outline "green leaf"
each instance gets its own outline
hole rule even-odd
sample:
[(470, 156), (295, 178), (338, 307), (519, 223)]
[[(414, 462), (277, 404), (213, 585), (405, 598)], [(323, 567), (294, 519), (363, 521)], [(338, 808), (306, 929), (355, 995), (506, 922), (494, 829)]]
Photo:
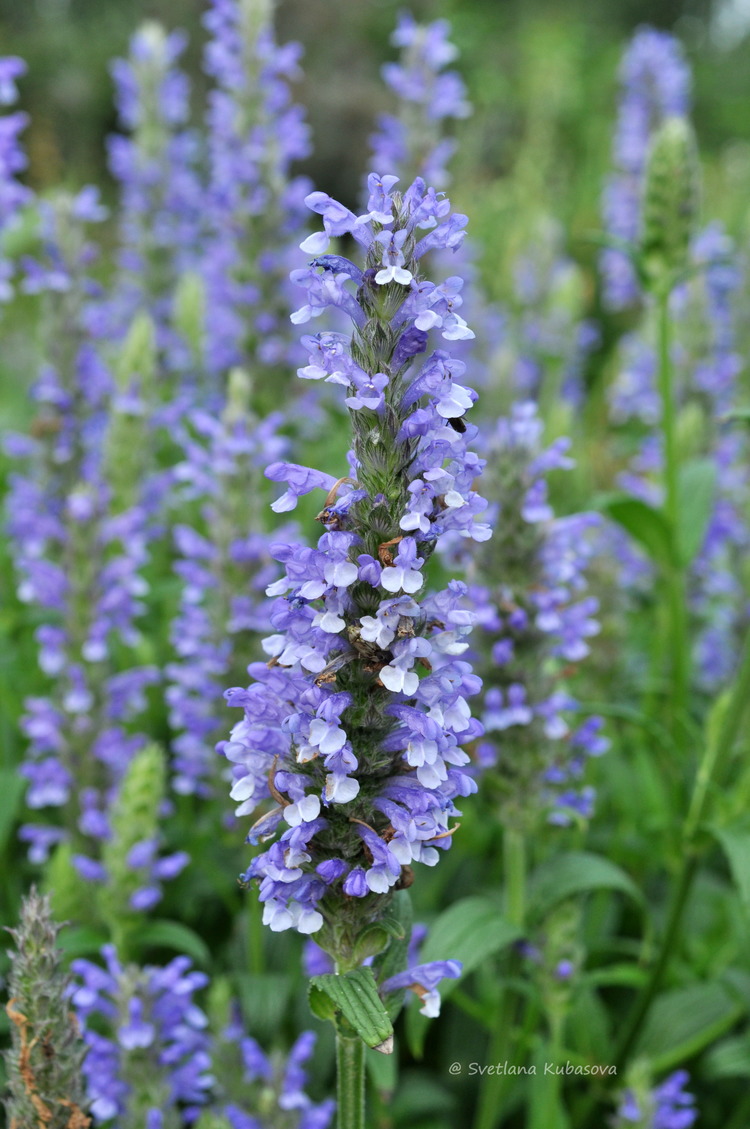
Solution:
[(211, 953), (203, 939), (194, 931), (181, 923), (165, 919), (157, 919), (144, 923), (132, 937), (133, 943), (141, 948), (158, 947), (167, 948), (189, 956), (200, 965), (207, 966), (211, 964)]
[(746, 817), (726, 826), (709, 828), (721, 846), (726, 856), (734, 882), (738, 890), (744, 909), (750, 914), (750, 820)]
[(697, 1054), (731, 1028), (747, 1009), (747, 1004), (719, 982), (707, 982), (669, 991), (656, 998), (651, 1009), (635, 1051), (637, 1056), (649, 1059), (654, 1073), (665, 1071)]
[(584, 981), (578, 987), (569, 1006), (567, 1022), (567, 1032), (571, 1050), (576, 1052), (586, 1060), (598, 1063), (607, 1063), (610, 1059), (612, 1043), (612, 1022), (611, 1017), (599, 994), (590, 984)]
[(308, 990), (308, 1001), (312, 1012), (315, 1017), (325, 1022), (329, 1021), (334, 1022), (337, 1011), (337, 1007), (333, 1000), (325, 991), (311, 984)]
[(538, 919), (543, 919), (559, 903), (571, 897), (598, 889), (609, 889), (623, 893), (639, 904), (643, 905), (643, 898), (639, 889), (621, 868), (606, 858), (586, 852), (571, 852), (556, 857), (540, 866), (531, 877), (529, 887), (529, 902), (532, 915)]
[(292, 1006), (291, 997), (292, 987), (289, 975), (281, 973), (247, 973), (233, 977), (240, 991), (244, 1014), (252, 1017), (253, 1032), (259, 1039), (271, 1042), (285, 1022)]
[(21, 808), (25, 789), (26, 781), (16, 770), (4, 769), (0, 771), (0, 855), (4, 851)]
[(107, 942), (107, 935), (85, 926), (62, 928), (58, 941), (60, 947), (68, 957), (74, 958), (98, 953)]
[[(409, 913), (408, 924), (399, 920), (398, 916), (389, 916), (381, 919), (364, 930), (357, 940), (354, 949), (354, 956), (357, 963), (361, 963), (368, 957), (380, 955), (390, 942), (405, 942), (407, 947), (411, 930), (411, 914)], [(398, 893), (406, 893), (405, 890)]]
[(647, 975), (645, 970), (637, 964), (629, 963), (618, 963), (585, 973), (585, 982), (590, 985), (598, 987), (607, 987), (614, 986), (638, 989), (643, 988), (647, 980)]
[(711, 1080), (730, 1077), (743, 1077), (750, 1078), (750, 1032), (746, 1032), (740, 1036), (726, 1039), (719, 1043), (708, 1052), (703, 1061), (702, 1072), (706, 1078)]
[(673, 532), (664, 514), (641, 500), (630, 495), (624, 493), (605, 495), (594, 500), (594, 505), (628, 532), (646, 551), (653, 561), (664, 567), (671, 567), (675, 562), (675, 552)]
[[(338, 1011), (368, 1046), (387, 1054), (393, 1051), (393, 1025), (379, 996), (372, 968), (358, 968), (342, 975), (326, 974), (316, 976), (311, 979), (310, 995), (311, 1005), (316, 1015), (331, 1019)], [(320, 999), (320, 993), (328, 998), (329, 1004)]]
[(379, 1093), (383, 1101), (390, 1101), (397, 1087), (398, 1081), (398, 1053), (386, 1055), (378, 1052), (368, 1047), (365, 1052), (365, 1062), (368, 1075), (373, 1086)]
[(527, 1129), (570, 1129), (570, 1124), (561, 1099), (561, 1076), (545, 1071), (545, 1065), (550, 1062), (553, 1066), (562, 1065), (554, 1061), (549, 1045), (540, 1039), (533, 1055), (534, 1076), (529, 1082), (529, 1107)]
[[(485, 896), (472, 896), (455, 903), (442, 913), (433, 923), (420, 953), (420, 963), (445, 959), (461, 960), (463, 967), (459, 979), (443, 981), (440, 988), (441, 998), (446, 999), (462, 979), (476, 968), (489, 956), (502, 950), (523, 936), (521, 930), (503, 919), (498, 901)], [(407, 1037), (413, 1053), (420, 1056), (429, 1022), (413, 1008), (407, 1013), (406, 1022)]]
[(690, 461), (680, 468), (678, 487), (678, 512), (677, 546), (682, 565), (690, 564), (703, 544), (710, 519), (713, 513), (716, 492), (717, 468), (713, 459), (702, 458)]
[[(522, 936), (522, 930), (503, 919), (498, 901), (486, 896), (471, 896), (456, 902), (441, 914), (433, 923), (420, 953), (420, 964), (436, 960), (454, 959), (462, 962), (462, 978), (475, 969), (486, 957), (507, 947)], [(441, 996), (445, 999), (460, 980), (447, 980), (441, 986)]]
[(738, 422), (750, 424), (750, 407), (745, 408), (739, 408), (732, 411), (723, 417), (722, 418), (722, 422)]

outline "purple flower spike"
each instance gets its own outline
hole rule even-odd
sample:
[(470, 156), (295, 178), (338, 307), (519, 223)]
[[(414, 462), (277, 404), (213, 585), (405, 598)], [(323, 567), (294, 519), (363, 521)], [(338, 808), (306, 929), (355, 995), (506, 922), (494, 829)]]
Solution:
[(485, 455), (496, 486), (501, 520), (479, 578), (485, 582), (471, 587), (472, 602), (491, 646), (482, 719), (487, 735), (479, 750), (482, 768), (491, 765), (501, 791), (507, 817), (531, 824), (542, 812), (552, 823), (565, 824), (591, 814), (592, 792), (579, 784), (587, 757), (604, 753), (608, 743), (600, 736), (601, 718), (590, 718), (571, 731), (570, 714), (578, 705), (564, 689), (564, 664), (582, 661), (589, 653), (589, 639), (598, 632), (596, 600), (586, 596), (586, 567), (595, 547), (592, 535), (599, 525), (598, 515), (584, 513), (556, 519), (547, 501), (546, 473), (571, 467), (566, 441), (558, 440), (545, 450), (541, 448), (542, 424), (534, 404), (516, 403), (510, 417), (499, 420), (493, 433), (486, 435)]
[[(641, 214), (641, 188), (651, 137), (665, 119), (672, 116), (685, 116), (689, 113), (691, 77), (681, 46), (671, 34), (643, 26), (635, 34), (621, 63), (622, 92), (613, 151), (615, 170), (605, 187), (603, 205), (605, 230), (614, 236), (632, 243), (638, 237)], [(608, 249), (602, 255), (602, 267), (605, 279), (605, 295), (610, 308), (619, 309), (631, 304), (638, 297), (638, 285), (630, 262), (620, 250)]]
[[(272, 633), (262, 643), (270, 664), (251, 664), (252, 686), (226, 694), (245, 714), (219, 749), (233, 765), (233, 795), (245, 815), (265, 801), (269, 808), (251, 833), (254, 841), (281, 828), (280, 838), (254, 859), (243, 879), (258, 880), (265, 921), (274, 932), (292, 928), (311, 934), (339, 963), (351, 961), (358, 934), (385, 910), (394, 892), (407, 883), (412, 862), (434, 865), (450, 845), (457, 798), (475, 790), (462, 745), (481, 735), (467, 702), (481, 685), (462, 655), (474, 618), (466, 606), (466, 586), (454, 580), (445, 591), (423, 598), (428, 560), (441, 538), (483, 542), (490, 528), (478, 519), (486, 504), (473, 488), (483, 464), (469, 449), (477, 428), (464, 421), (477, 396), (461, 381), (465, 367), (441, 348), (427, 354), (430, 329), (440, 330), (444, 341), (455, 337), (461, 280), (452, 276), (439, 287), (421, 277), (415, 249), (428, 231), (432, 246), (451, 246), (463, 237), (464, 218), (451, 217), (449, 201), (418, 179), (400, 194), (395, 176), (370, 175), (368, 213), (358, 216), (322, 192), (310, 194), (307, 205), (323, 218), (325, 233), (312, 264), (292, 275), (306, 293), (306, 303), (292, 318), (299, 323), (330, 307), (350, 315), (352, 334), (324, 332), (302, 338), (310, 358), (299, 377), (342, 386), (352, 425), (352, 449), (339, 476), (281, 461), (271, 462), (266, 476), (290, 487), (273, 508), (291, 509), (300, 495), (315, 490), (327, 492), (317, 519), (325, 529), (315, 548), (281, 539), (270, 548), (286, 574), (268, 587)], [(364, 249), (363, 270), (322, 253), (328, 237), (348, 234)], [(336, 926), (347, 921), (346, 936)]]

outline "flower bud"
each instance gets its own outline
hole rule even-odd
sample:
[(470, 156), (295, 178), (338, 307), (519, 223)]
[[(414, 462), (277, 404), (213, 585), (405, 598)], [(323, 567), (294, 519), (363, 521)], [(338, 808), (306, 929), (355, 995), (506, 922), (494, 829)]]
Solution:
[(667, 119), (655, 135), (651, 145), (645, 176), (641, 251), (648, 277), (656, 285), (686, 265), (691, 236), (695, 227), (698, 208), (698, 167), (696, 146), (691, 126), (684, 117), (672, 117)]
[(6, 1054), (9, 1093), (5, 1103), (9, 1124), (14, 1129), (43, 1125), (48, 1129), (86, 1129), (91, 1123), (86, 1113), (81, 1067), (86, 1051), (76, 1020), (68, 1005), (68, 978), (62, 970), (57, 942), (58, 927), (52, 920), (49, 899), (33, 890), (23, 902), (20, 927), (10, 931), (18, 950), (11, 954), (11, 971), (9, 981), (9, 999), (6, 1009), (11, 1028), (11, 1048)]
[(102, 848), (102, 861), (107, 873), (107, 885), (102, 889), (101, 902), (102, 912), (114, 933), (139, 907), (134, 901), (143, 883), (143, 873), (147, 871), (158, 842), (159, 830), (159, 814), (165, 790), (165, 759), (161, 747), (154, 742), (139, 751), (131, 761), (111, 811), (111, 835)]
[(204, 340), (205, 298), (205, 285), (199, 274), (190, 270), (180, 277), (175, 291), (172, 317), (174, 328), (187, 343), (195, 360), (203, 356)]

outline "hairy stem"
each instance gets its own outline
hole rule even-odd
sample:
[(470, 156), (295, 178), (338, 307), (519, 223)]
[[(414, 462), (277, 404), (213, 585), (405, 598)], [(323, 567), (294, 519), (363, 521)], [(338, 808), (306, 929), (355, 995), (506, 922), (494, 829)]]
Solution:
[(336, 1038), (337, 1066), (337, 1100), (338, 1104), (337, 1123), (338, 1129), (365, 1129), (365, 1068), (364, 1045), (360, 1038), (348, 1036), (337, 1029)]
[[(516, 828), (509, 826), (504, 829), (503, 846), (505, 881), (505, 913), (507, 921), (522, 928), (525, 916), (526, 846), (523, 832)], [(488, 1050), (488, 1064), (506, 1062), (512, 1050), (512, 1033), (520, 1004), (510, 986), (506, 986), (492, 1026)], [(483, 1079), (479, 1097), (474, 1129), (493, 1129), (499, 1123), (506, 1085), (506, 1076), (501, 1074), (487, 1075)], [(517, 972), (518, 957), (515, 953), (511, 958), (511, 968)]]

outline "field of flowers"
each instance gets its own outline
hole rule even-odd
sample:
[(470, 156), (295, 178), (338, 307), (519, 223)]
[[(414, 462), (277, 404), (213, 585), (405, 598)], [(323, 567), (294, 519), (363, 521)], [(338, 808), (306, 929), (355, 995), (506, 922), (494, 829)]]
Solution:
[[(482, 41), (493, 31), (492, 6), (452, 25), (396, 11), (379, 78), (360, 77), (347, 104), (344, 52), (326, 85), (319, 56), (306, 80), (303, 44), (284, 41), (273, 0), (203, 0), (190, 35), (150, 20), (132, 33), (128, 55), (111, 63), (115, 107), (102, 186), (49, 175), (84, 136), (56, 141), (24, 60), (0, 57), (0, 492), (0, 920), (11, 932), (0, 958), (6, 1129), (690, 1129), (750, 1127), (750, 390), (744, 358), (750, 344), (750, 143), (724, 135), (706, 158), (691, 123), (695, 82), (681, 38), (648, 26), (599, 55), (574, 24), (533, 21), (506, 87)], [(348, 45), (363, 31), (362, 10), (337, 7)]]

